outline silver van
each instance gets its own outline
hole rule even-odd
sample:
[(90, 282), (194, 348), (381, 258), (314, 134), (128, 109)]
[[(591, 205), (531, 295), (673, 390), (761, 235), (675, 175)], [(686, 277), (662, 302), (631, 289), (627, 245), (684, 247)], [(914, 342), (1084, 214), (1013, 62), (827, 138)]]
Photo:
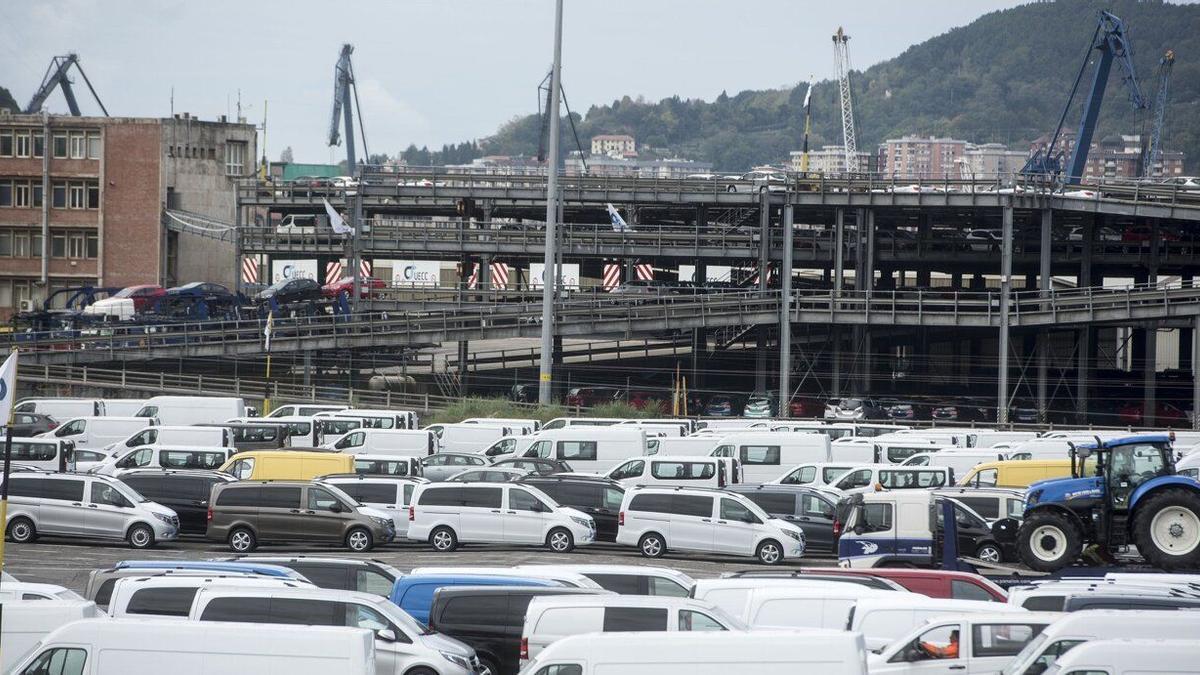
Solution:
[(120, 481), (102, 476), (40, 472), (23, 472), (9, 476), (9, 500), (6, 533), (10, 540), (17, 543), (29, 543), (44, 535), (97, 539), (125, 540), (132, 548), (141, 549), (152, 547), (156, 542), (173, 540), (178, 537), (179, 521), (173, 510), (149, 501)]

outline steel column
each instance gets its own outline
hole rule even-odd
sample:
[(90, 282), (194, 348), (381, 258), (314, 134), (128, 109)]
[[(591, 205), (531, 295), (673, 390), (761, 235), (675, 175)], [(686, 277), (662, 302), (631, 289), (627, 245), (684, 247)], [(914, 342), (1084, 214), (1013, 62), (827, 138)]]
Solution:
[[(759, 196), (760, 222), (760, 246), (758, 271), (759, 277), (758, 289), (764, 293), (768, 290), (769, 284), (770, 224), (770, 205), (769, 192), (765, 187), (760, 189)], [(765, 392), (767, 388), (767, 350), (769, 342), (769, 326), (761, 323), (757, 328), (755, 387), (755, 392)]]
[(1195, 339), (1200, 336), (1200, 314), (1194, 320), (1192, 345), (1193, 387), (1193, 403), (1192, 428), (1200, 431), (1200, 374), (1196, 371), (1200, 370), (1200, 339)]
[(549, 109), (549, 137), (546, 206), (545, 254), (544, 259), (540, 366), (539, 371), (539, 403), (546, 405), (553, 401), (552, 381), (554, 341), (554, 301), (557, 279), (554, 273), (557, 259), (555, 252), (557, 241), (556, 230), (558, 189), (559, 143), (559, 115), (561, 88), (561, 56), (563, 0), (557, 0), (555, 12), (554, 54), (551, 78), (551, 91)]
[(843, 289), (845, 261), (844, 258), (845, 250), (844, 230), (845, 210), (842, 208), (837, 208), (835, 212), (834, 257), (834, 270), (833, 287), (835, 295), (840, 296)]
[(780, 347), (779, 382), (779, 409), (776, 414), (787, 417), (791, 393), (790, 385), (791, 347), (790, 316), (792, 292), (793, 238), (793, 207), (789, 198), (783, 207), (782, 222), (782, 261), (780, 273), (782, 294), (780, 305), (779, 334)]
[(1003, 207), (1002, 220), (1001, 296), (1000, 301), (1000, 329), (998, 351), (997, 424), (1007, 424), (1009, 416), (1008, 391), (1009, 313), (1011, 289), (1013, 222), (1014, 214), (1012, 205)]
[[(1047, 423), (1048, 411), (1048, 364), (1050, 353), (1050, 333), (1048, 328), (1042, 328), (1037, 334), (1037, 405), (1039, 422), (1043, 424)], [(1039, 257), (1040, 266), (1039, 275), (1039, 284), (1042, 297), (1048, 299), (1052, 291), (1051, 263), (1052, 243), (1052, 225), (1053, 217), (1051, 209), (1042, 209), (1041, 214), (1041, 223)], [(1049, 309), (1050, 303), (1049, 300), (1043, 303), (1043, 309)]]

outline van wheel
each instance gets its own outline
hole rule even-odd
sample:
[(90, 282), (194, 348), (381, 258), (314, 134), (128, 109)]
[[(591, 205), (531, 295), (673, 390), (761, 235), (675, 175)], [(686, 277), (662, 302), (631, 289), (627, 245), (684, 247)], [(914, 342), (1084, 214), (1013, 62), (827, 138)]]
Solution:
[(980, 560), (991, 563), (1003, 563), (1003, 555), (999, 546), (993, 543), (986, 543), (979, 546), (975, 553), (975, 557)]
[(659, 534), (655, 533), (648, 533), (642, 537), (639, 543), (639, 548), (644, 557), (653, 558), (658, 558), (663, 556), (666, 551), (665, 542)]
[(782, 546), (777, 542), (773, 540), (766, 540), (759, 544), (756, 552), (756, 556), (759, 562), (765, 565), (775, 565), (782, 561), (784, 556)]
[(127, 541), (131, 548), (138, 549), (146, 549), (152, 547), (155, 542), (153, 530), (148, 525), (142, 524), (137, 524), (130, 529), (127, 535)]
[(7, 531), (7, 536), (9, 540), (15, 543), (30, 543), (36, 540), (38, 536), (34, 524), (28, 518), (20, 517), (12, 520), (9, 524)]
[(548, 533), (546, 545), (556, 553), (567, 553), (574, 549), (574, 545), (573, 538), (570, 532), (562, 528), (555, 528)]
[(1059, 513), (1042, 511), (1025, 519), (1018, 531), (1017, 544), (1021, 560), (1032, 569), (1043, 572), (1054, 572), (1074, 562), (1079, 556), (1082, 550), (1082, 536), (1075, 524), (1066, 516)]
[(498, 663), (493, 657), (482, 655), (477, 655), (480, 662), (480, 668), (477, 675), (501, 675), (502, 672)]
[(354, 552), (365, 552), (370, 550), (373, 546), (373, 539), (371, 533), (367, 530), (363, 528), (355, 528), (348, 533), (346, 537), (345, 544), (348, 549)]
[(230, 533), (228, 539), (229, 548), (233, 551), (239, 553), (247, 553), (257, 549), (257, 541), (253, 532), (247, 528), (237, 528)]
[(430, 535), (429, 542), (434, 549), (440, 552), (450, 552), (455, 550), (458, 546), (458, 540), (453, 530), (448, 527), (437, 527)]
[(424, 667), (418, 667), (406, 672), (404, 675), (439, 675), (434, 671)]

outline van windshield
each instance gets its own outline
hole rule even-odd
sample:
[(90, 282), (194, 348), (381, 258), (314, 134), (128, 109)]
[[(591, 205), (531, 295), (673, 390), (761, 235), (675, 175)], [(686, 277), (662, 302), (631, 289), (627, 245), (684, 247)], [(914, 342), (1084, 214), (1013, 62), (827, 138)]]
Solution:
[(133, 503), (140, 503), (146, 502), (150, 501), (125, 483), (119, 480), (113, 480), (112, 484), (114, 488)]
[(1043, 646), (1049, 638), (1047, 632), (1042, 632), (1031, 640), (1009, 663), (1007, 667), (1002, 671), (1002, 675), (1018, 675), (1026, 670), (1027, 662), (1031, 656), (1039, 654)]
[(344, 503), (350, 505), (363, 506), (363, 504), (352, 497), (344, 491), (334, 485), (328, 484), (322, 484), (322, 487), (327, 490)]

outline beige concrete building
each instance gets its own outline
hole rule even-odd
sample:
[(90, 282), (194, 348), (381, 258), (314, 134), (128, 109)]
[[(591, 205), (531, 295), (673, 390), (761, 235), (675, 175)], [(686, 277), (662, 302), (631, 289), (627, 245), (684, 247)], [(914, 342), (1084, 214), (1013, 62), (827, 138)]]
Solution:
[(631, 156), (636, 155), (636, 145), (634, 137), (627, 135), (620, 134), (616, 135), (598, 135), (591, 138), (591, 152), (592, 156), (605, 155), (617, 157)]

